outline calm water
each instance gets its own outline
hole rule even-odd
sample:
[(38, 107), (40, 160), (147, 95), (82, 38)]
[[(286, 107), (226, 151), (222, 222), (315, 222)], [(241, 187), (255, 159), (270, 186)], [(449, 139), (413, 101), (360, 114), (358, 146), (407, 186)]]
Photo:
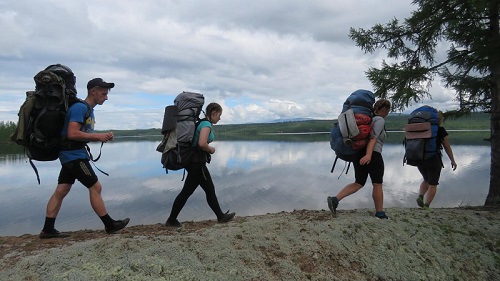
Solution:
[[(334, 173), (329, 173), (335, 156), (327, 142), (243, 141), (218, 141), (213, 144), (218, 149), (209, 166), (222, 209), (234, 211), (240, 216), (263, 214), (298, 209), (327, 210), (326, 197), (335, 194), (345, 185), (353, 181), (354, 175), (352, 167), (348, 174), (342, 174), (343, 161), (338, 162)], [(103, 186), (103, 196), (109, 213), (115, 220), (130, 216), (132, 225), (163, 223), (169, 214), (172, 203), (182, 186), (182, 171), (171, 172), (167, 175), (159, 163), (160, 153), (156, 152), (157, 141), (122, 141), (103, 145), (103, 154), (96, 166), (110, 174), (109, 177), (97, 172)], [(60, 165), (58, 161), (36, 163), (41, 176), (41, 185), (37, 184), (35, 174), (23, 155), (0, 155), (0, 236), (10, 235), (37, 234), (43, 226), (46, 204), (55, 187)], [(432, 207), (453, 207), (467, 205), (482, 205), (488, 192), (489, 178), (490, 146), (464, 145), (453, 145), (458, 168), (454, 173), (446, 156), (440, 185)], [(402, 166), (403, 148), (401, 144), (385, 144), (383, 153), (386, 167), (384, 182), (385, 207), (415, 207), (420, 177), (416, 168), (411, 166)], [(103, 229), (102, 223), (90, 207), (87, 189), (77, 182), (64, 202), (56, 223), (56, 228), (62, 231), (85, 229)], [(188, 201), (179, 217), (179, 221), (215, 219), (205, 200), (204, 192), (199, 187)], [(362, 190), (342, 201), (338, 209), (373, 208), (371, 185), (367, 184)], [(97, 154), (98, 146), (92, 146), (93, 152)]]

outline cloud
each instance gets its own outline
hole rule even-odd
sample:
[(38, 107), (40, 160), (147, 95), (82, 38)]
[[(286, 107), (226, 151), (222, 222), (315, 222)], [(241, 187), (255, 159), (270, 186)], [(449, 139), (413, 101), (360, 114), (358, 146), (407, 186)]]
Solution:
[[(364, 73), (369, 66), (378, 66), (384, 57), (382, 53), (366, 55), (348, 38), (349, 27), (369, 28), (377, 23), (384, 23), (395, 17), (402, 18), (407, 17), (413, 8), (408, 1), (386, 0), (382, 6), (379, 1), (306, 1), (227, 1), (174, 1), (91, 0), (59, 1), (52, 0), (24, 1), (5, 0), (0, 5), (0, 22), (4, 28), (4, 35), (0, 40), (0, 120), (15, 121), (26, 91), (34, 88), (33, 76), (48, 65), (58, 63), (66, 64), (76, 73), (79, 97), (85, 98), (86, 82), (95, 77), (101, 77), (116, 84), (107, 103), (97, 107), (97, 129), (127, 129), (159, 127), (164, 109), (181, 91), (192, 91), (204, 93), (207, 102), (217, 102), (224, 106), (224, 114), (220, 124), (262, 122), (284, 118), (335, 118), (340, 112), (341, 104), (350, 93), (359, 88), (371, 89), (371, 86)], [(449, 94), (437, 87), (435, 99), (444, 105), (453, 107)]]

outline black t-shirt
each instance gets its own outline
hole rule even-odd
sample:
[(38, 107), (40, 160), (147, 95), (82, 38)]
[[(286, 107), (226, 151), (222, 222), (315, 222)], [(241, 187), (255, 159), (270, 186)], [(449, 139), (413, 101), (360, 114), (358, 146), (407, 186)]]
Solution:
[(438, 126), (437, 139), (437, 147), (440, 149), (442, 149), (442, 143), (445, 137), (449, 135), (448, 134), (445, 128), (440, 126), (439, 128)]

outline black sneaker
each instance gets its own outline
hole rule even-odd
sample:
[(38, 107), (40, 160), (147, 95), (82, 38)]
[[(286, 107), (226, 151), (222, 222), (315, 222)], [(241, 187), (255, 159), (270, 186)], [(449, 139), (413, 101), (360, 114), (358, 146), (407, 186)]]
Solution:
[(130, 220), (131, 219), (127, 218), (126, 219), (114, 221), (111, 227), (106, 227), (105, 229), (106, 233), (111, 234), (115, 233), (115, 232), (120, 230), (124, 228), (129, 222)]
[(375, 218), (376, 217), (380, 219), (388, 219), (388, 217), (385, 213), (384, 211), (379, 211), (381, 212), (376, 212), (375, 214)]
[(230, 221), (234, 218), (235, 214), (233, 211), (233, 213), (229, 213), (229, 209), (222, 217), (218, 218), (218, 222), (221, 223), (225, 223)]
[(339, 204), (337, 197), (328, 197), (327, 200), (328, 206), (331, 212), (336, 214), (336, 210)]
[(424, 203), (423, 198), (419, 197), (416, 199), (416, 201), (418, 206), (422, 208), (423, 206), (424, 208)]
[(46, 232), (42, 230), (39, 235), (39, 238), (42, 239), (60, 238), (65, 238), (70, 236), (70, 235), (66, 233), (62, 233), (55, 229), (54, 230), (49, 232), (49, 231)]
[(180, 227), (183, 225), (176, 219), (174, 220), (167, 220), (165, 224), (165, 226), (170, 227)]

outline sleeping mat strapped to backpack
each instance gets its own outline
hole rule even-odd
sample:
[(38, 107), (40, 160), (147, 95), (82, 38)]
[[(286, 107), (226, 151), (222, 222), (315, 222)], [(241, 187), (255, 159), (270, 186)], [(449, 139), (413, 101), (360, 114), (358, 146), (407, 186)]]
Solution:
[(413, 111), (408, 118), (408, 124), (405, 125), (405, 139), (404, 137), (405, 155), (403, 160), (403, 164), (407, 163), (414, 166), (418, 165), (420, 161), (430, 159), (438, 154), (439, 150), (437, 137), (438, 129), (438, 111), (434, 108), (426, 105), (418, 108)]
[(359, 154), (367, 144), (371, 129), (371, 119), (373, 115), (373, 105), (375, 101), (375, 95), (370, 91), (361, 89), (352, 93), (346, 100), (343, 105), (342, 112), (339, 116), (331, 131), (330, 138), (331, 149), (335, 151), (336, 157), (331, 172), (333, 172), (336, 163), (339, 158), (349, 163), (357, 159)]
[(199, 93), (187, 92), (182, 92), (174, 99), (174, 105), (170, 105), (166, 107), (161, 132), (164, 136), (163, 141), (157, 146), (157, 151), (162, 153), (161, 161), (168, 174), (168, 170), (178, 170), (186, 167), (191, 161), (196, 160), (200, 161), (198, 156), (201, 155), (199, 147), (192, 143), (195, 136), (196, 128), (200, 120), (199, 116), (202, 111), (204, 100), (203, 95)]

